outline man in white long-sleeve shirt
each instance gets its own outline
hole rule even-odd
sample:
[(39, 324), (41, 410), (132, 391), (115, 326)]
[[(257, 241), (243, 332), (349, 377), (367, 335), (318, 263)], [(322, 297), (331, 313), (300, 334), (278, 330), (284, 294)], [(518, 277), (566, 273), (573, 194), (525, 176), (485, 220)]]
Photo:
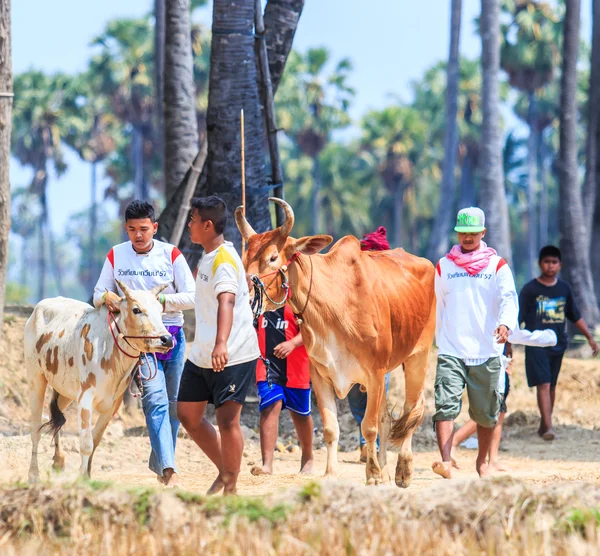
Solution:
[[(109, 252), (94, 291), (94, 305), (98, 307), (105, 303), (110, 312), (118, 312), (123, 293), (118, 288), (116, 280), (133, 290), (149, 290), (157, 286), (166, 285), (158, 297), (164, 308), (163, 321), (167, 329), (173, 336), (174, 348), (165, 354), (157, 354), (157, 370), (144, 364), (140, 369), (143, 388), (142, 402), (152, 449), (148, 464), (160, 482), (168, 486), (174, 486), (177, 482), (175, 459), (175, 449), (179, 423), (177, 416), (177, 396), (185, 359), (186, 343), (183, 328), (184, 319), (182, 311), (194, 307), (195, 283), (187, 262), (177, 247), (154, 239), (158, 228), (153, 207), (148, 202), (132, 201), (125, 210), (125, 228), (130, 240), (115, 246)], [(156, 376), (148, 380), (156, 372)]]
[(463, 389), (467, 388), (470, 418), (477, 423), (479, 450), (476, 467), (481, 478), (489, 473), (487, 459), (493, 428), (497, 420), (501, 401), (497, 388), (501, 367), (501, 355), (509, 333), (517, 329), (518, 299), (512, 273), (507, 263), (482, 241), (485, 234), (485, 215), (480, 208), (470, 207), (458, 212), (456, 230), (459, 242), (436, 266), (435, 285), (437, 304), (436, 342), (439, 349), (435, 385), (435, 414), (433, 418), (442, 460), (433, 464), (433, 472), (450, 479), (452, 471), (451, 454), (455, 418), (460, 414)]

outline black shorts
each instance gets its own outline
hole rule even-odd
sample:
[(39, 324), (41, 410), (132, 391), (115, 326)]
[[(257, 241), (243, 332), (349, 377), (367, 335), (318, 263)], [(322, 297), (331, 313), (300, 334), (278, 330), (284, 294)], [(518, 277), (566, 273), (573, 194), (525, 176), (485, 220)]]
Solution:
[(510, 378), (508, 374), (506, 374), (505, 377), (505, 390), (504, 394), (501, 395), (501, 398), (500, 413), (507, 413), (507, 409), (506, 400), (509, 394), (510, 390)]
[(178, 402), (208, 402), (218, 408), (229, 400), (240, 404), (244, 403), (249, 386), (254, 380), (256, 360), (226, 367), (222, 372), (216, 372), (212, 369), (200, 368), (187, 359), (182, 374), (178, 395)]
[(545, 384), (549, 383), (552, 387), (556, 387), (564, 353), (564, 352), (557, 353), (553, 352), (548, 348), (532, 347), (525, 347), (525, 363), (527, 379), (529, 387)]

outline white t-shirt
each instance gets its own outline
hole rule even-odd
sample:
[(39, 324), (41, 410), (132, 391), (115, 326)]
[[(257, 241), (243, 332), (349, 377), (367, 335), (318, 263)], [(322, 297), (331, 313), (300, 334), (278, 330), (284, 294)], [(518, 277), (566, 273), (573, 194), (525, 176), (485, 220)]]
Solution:
[(188, 357), (197, 367), (212, 369), (212, 352), (216, 342), (218, 306), (218, 295), (222, 293), (235, 293), (235, 300), (232, 329), (227, 343), (229, 360), (227, 367), (254, 360), (260, 356), (257, 335), (253, 325), (253, 317), (249, 301), (249, 291), (242, 262), (231, 242), (226, 241), (220, 247), (209, 253), (204, 254), (199, 264), (196, 280), (196, 302), (195, 306), (196, 324), (195, 338)]
[(436, 342), (440, 354), (452, 356), (465, 360), (485, 361), (489, 358), (501, 355), (505, 345), (496, 343), (493, 332), (501, 324), (506, 325), (511, 332), (518, 328), (518, 299), (511, 270), (502, 257), (495, 255), (490, 258), (488, 266), (476, 275), (470, 275), (463, 269), (445, 257), (440, 260), (436, 268), (435, 278), (436, 306)]
[(152, 249), (148, 252), (140, 254), (135, 251), (130, 240), (115, 246), (109, 251), (94, 291), (93, 301), (95, 307), (100, 307), (102, 303), (102, 297), (106, 290), (123, 296), (115, 281), (120, 281), (133, 290), (149, 290), (158, 285), (169, 284), (162, 292), (165, 296), (165, 311), (163, 315), (163, 323), (168, 326), (183, 326), (184, 319), (182, 311), (194, 307), (194, 282), (192, 274), (187, 262), (181, 252), (176, 246), (160, 241), (154, 240)]

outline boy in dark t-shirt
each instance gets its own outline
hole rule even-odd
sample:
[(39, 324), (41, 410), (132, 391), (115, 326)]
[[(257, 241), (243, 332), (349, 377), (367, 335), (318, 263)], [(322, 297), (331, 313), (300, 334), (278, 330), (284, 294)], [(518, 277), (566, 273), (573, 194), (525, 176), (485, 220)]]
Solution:
[(253, 475), (272, 474), (274, 450), (278, 434), (279, 417), (282, 408), (288, 408), (297, 433), (302, 453), (300, 473), (312, 473), (312, 460), (313, 422), (311, 414), (311, 398), (309, 364), (308, 356), (292, 311), (287, 305), (277, 310), (264, 313), (259, 320), (258, 327), (259, 346), (262, 357), (268, 360), (268, 365), (259, 359), (256, 370), (257, 389), (260, 402), (260, 438), (262, 458), (262, 466), (256, 465), (250, 470)]
[(581, 332), (586, 337), (595, 357), (598, 352), (598, 347), (580, 314), (570, 284), (557, 278), (562, 265), (560, 249), (552, 245), (541, 248), (539, 257), (540, 276), (527, 283), (520, 292), (520, 303), (519, 322), (524, 324), (528, 331), (551, 329), (556, 333), (558, 341), (555, 347), (525, 347), (526, 373), (529, 387), (537, 387), (537, 399), (541, 417), (538, 434), (546, 440), (552, 440), (556, 437), (552, 424), (552, 413), (554, 405), (556, 386), (564, 353), (567, 347), (566, 319), (570, 320)]

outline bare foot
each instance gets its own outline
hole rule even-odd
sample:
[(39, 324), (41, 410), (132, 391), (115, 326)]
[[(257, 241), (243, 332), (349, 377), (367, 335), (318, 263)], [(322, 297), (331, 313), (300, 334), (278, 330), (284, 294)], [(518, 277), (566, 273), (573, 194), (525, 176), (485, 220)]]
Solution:
[(225, 485), (224, 492), (223, 490), (223, 495), (235, 495), (237, 492), (237, 488), (235, 483), (229, 485)]
[(481, 479), (489, 476), (490, 474), (490, 465), (486, 462), (482, 463), (477, 463), (476, 465), (476, 469)]
[(366, 444), (361, 447), (361, 454), (359, 459), (360, 463), (366, 463), (367, 461), (367, 448)]
[(505, 465), (498, 461), (493, 461), (495, 462), (489, 462), (489, 467), (492, 472), (511, 472), (511, 469)]
[(168, 488), (174, 488), (178, 487), (178, 475), (172, 468), (168, 468), (163, 471), (162, 483)]
[(265, 466), (256, 465), (251, 468), (251, 474), (255, 476), (266, 475), (271, 475), (273, 470)]
[(456, 452), (456, 446), (453, 445), (451, 449), (450, 460), (452, 464), (452, 468), (453, 467), (456, 469), (462, 469), (455, 458)]
[(313, 459), (311, 458), (304, 462), (301, 462), (301, 465), (300, 474), (311, 475), (313, 474)]
[(452, 475), (452, 462), (434, 462), (432, 465), (433, 472), (437, 474), (446, 479), (450, 479)]
[(549, 428), (548, 430), (543, 433), (542, 438), (546, 441), (552, 441), (557, 437), (553, 428)]
[(207, 495), (211, 495), (218, 494), (225, 487), (225, 483), (224, 482), (219, 475), (215, 480), (207, 492)]

